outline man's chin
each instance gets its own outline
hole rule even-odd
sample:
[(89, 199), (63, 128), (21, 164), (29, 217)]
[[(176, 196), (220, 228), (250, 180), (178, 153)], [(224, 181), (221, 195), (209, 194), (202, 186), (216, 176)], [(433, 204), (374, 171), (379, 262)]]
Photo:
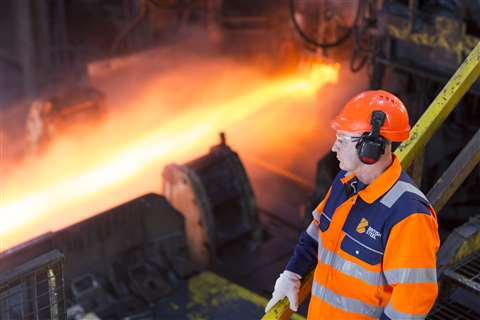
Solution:
[(339, 166), (340, 169), (344, 171), (350, 172), (351, 170), (351, 168), (347, 166), (340, 161)]

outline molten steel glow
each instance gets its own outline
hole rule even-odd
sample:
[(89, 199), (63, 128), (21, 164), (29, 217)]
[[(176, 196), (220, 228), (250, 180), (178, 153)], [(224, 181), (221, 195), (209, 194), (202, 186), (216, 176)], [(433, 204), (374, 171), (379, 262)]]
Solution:
[[(249, 91), (239, 90), (227, 97), (228, 92), (221, 92), (218, 99), (204, 99), (200, 104), (186, 110), (177, 105), (171, 107), (181, 110), (157, 120), (161, 125), (151, 127), (135, 123), (139, 118), (147, 119), (151, 116), (143, 105), (161, 103), (158, 99), (149, 102), (148, 97), (135, 103), (135, 108), (112, 117), (109, 122), (95, 128), (95, 132), (84, 133), (83, 137), (73, 136), (58, 138), (40, 159), (33, 159), (17, 166), (7, 177), (4, 186), (5, 191), (0, 206), (0, 238), (4, 249), (51, 230), (61, 228), (148, 192), (159, 192), (161, 184), (161, 168), (171, 161), (181, 162), (189, 159), (211, 145), (218, 132), (227, 130), (259, 113), (268, 110), (275, 112), (275, 106), (281, 103), (300, 104), (306, 99), (313, 99), (320, 88), (328, 83), (336, 83), (339, 66), (318, 64), (306, 74), (286, 76), (276, 79), (257, 79), (244, 87)], [(276, 130), (282, 130), (283, 124), (270, 124)], [(116, 130), (112, 135), (112, 126)], [(259, 137), (264, 132), (258, 132)]]

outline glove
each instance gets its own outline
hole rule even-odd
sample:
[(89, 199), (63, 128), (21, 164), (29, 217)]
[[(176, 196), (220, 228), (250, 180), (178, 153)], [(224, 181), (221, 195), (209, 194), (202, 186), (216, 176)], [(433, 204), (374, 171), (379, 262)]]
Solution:
[(291, 311), (297, 311), (298, 307), (298, 294), (301, 284), (300, 282), (301, 276), (291, 271), (285, 270), (279, 277), (276, 281), (272, 295), (272, 297), (265, 308), (265, 312), (268, 312), (274, 305), (285, 297), (287, 297), (289, 301)]

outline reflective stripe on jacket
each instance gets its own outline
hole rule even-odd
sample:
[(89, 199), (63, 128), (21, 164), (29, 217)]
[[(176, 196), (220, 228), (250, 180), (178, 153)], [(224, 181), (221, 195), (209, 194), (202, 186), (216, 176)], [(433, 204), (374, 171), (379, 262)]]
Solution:
[[(436, 255), (439, 245), (438, 229), (435, 212), (424, 195), (401, 169), (398, 159), (394, 158), (392, 165), (369, 185), (357, 188), (359, 191), (347, 196), (344, 185), (357, 179), (352, 175), (345, 176), (345, 171), (339, 173), (333, 183), (329, 193), (313, 213), (314, 219), (305, 232), (318, 249), (311, 299), (308, 312), (308, 319), (425, 319), (437, 296)], [(297, 247), (296, 251), (304, 249)]]

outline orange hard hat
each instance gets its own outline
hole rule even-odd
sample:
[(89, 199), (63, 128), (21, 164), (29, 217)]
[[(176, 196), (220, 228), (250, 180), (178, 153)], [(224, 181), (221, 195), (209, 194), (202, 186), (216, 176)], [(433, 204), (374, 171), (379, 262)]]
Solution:
[(380, 135), (391, 141), (398, 142), (408, 139), (410, 128), (408, 114), (406, 108), (399, 98), (389, 92), (382, 90), (365, 91), (357, 95), (349, 101), (331, 123), (331, 127), (335, 130), (342, 130), (350, 132), (355, 132), (362, 133), (371, 131), (371, 120), (372, 112), (378, 110), (383, 111), (386, 115), (384, 124), (380, 127)]

